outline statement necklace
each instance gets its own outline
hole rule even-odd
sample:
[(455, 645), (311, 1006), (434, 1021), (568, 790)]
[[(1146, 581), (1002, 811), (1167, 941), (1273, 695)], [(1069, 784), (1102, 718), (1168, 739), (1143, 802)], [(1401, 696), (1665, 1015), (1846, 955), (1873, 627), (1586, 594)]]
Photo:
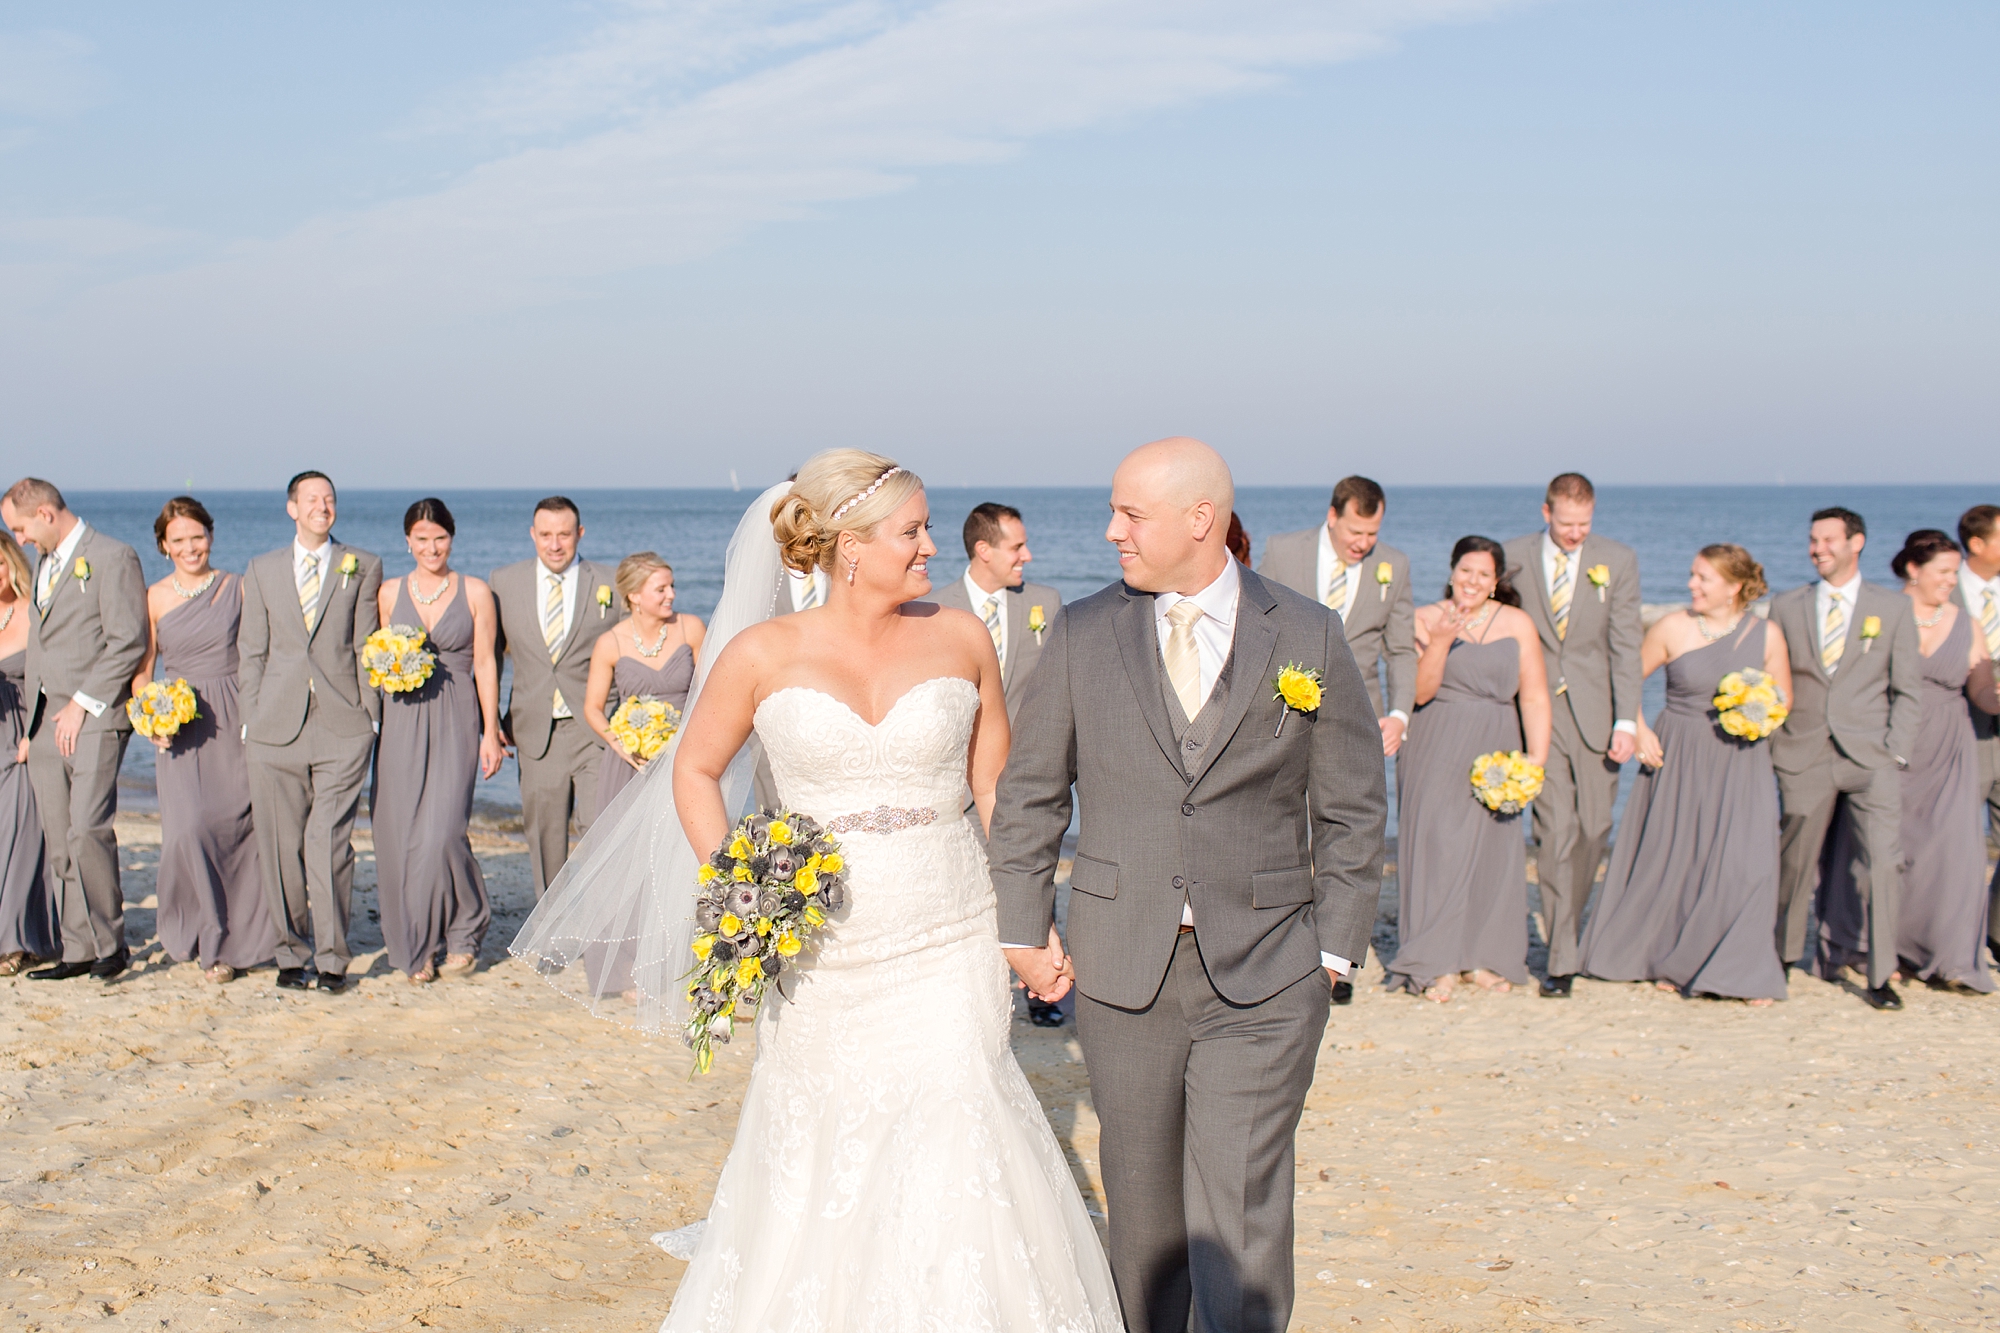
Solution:
[[(1928, 629), (1937, 625), (1944, 615), (1949, 602), (1939, 605), (1936, 611), (1929, 619), (1915, 618), (1915, 623), (1919, 628)], [(0, 624), (0, 628), (4, 628), (4, 624)]]
[(663, 622), (658, 636), (649, 651), (643, 644), (635, 628), (631, 635), (634, 648), (642, 658), (649, 659), (659, 656), (663, 649), (670, 625)]
[[(170, 584), (174, 592), (184, 599), (191, 600), (201, 595), (214, 583), (218, 572), (212, 569), (207, 576), (198, 586), (191, 590), (183, 587), (179, 581), (177, 575), (170, 576)], [(0, 629), (4, 629), (4, 622), (0, 622)]]
[(417, 592), (415, 585), (415, 571), (408, 578), (408, 587), (410, 594), (415, 602), (420, 605), (427, 606), (434, 604), (451, 586), (451, 578), (449, 574), (445, 574), (443, 583), (428, 597)]
[(11, 623), (17, 608), (17, 603), (10, 603), (6, 609), (4, 615), (0, 615), (0, 632), (4, 632)]
[(1698, 630), (1706, 641), (1713, 642), (1731, 633), (1741, 622), (1741, 615), (1724, 628), (1711, 633), (1708, 628), (1704, 613), (1693, 613), (1695, 618)]

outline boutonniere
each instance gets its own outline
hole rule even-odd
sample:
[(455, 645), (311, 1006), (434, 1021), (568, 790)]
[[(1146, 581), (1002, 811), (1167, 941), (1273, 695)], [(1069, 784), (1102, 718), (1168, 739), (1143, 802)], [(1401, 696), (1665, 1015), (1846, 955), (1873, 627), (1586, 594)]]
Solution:
[(359, 565), (357, 556), (349, 552), (342, 560), (338, 568), (342, 576), (342, 589), (347, 588), (349, 581), (358, 571)]
[(1608, 583), (1610, 574), (1607, 565), (1601, 563), (1591, 567), (1585, 572), (1589, 581), (1596, 587), (1601, 604), (1605, 599), (1605, 589)]
[(1277, 728), (1274, 732), (1274, 739), (1281, 736), (1285, 722), (1293, 712), (1316, 713), (1322, 701), (1322, 677), (1320, 671), (1291, 662), (1279, 672), (1274, 682), (1274, 699), (1285, 706)]
[(88, 559), (79, 559), (74, 562), (73, 575), (79, 582), (86, 583), (91, 576), (92, 571)]
[(1385, 560), (1378, 563), (1375, 572), (1375, 579), (1379, 586), (1378, 600), (1385, 600), (1394, 576), (1391, 562)]
[(1871, 615), (1864, 618), (1861, 626), (1860, 635), (1864, 644), (1864, 654), (1872, 648), (1873, 641), (1879, 636), (1881, 629), (1880, 617)]
[(600, 620), (605, 617), (607, 609), (611, 606), (613, 590), (609, 585), (600, 585), (596, 590), (595, 599), (600, 612)]
[(1035, 635), (1037, 645), (1041, 646), (1047, 625), (1043, 606), (1035, 605), (1030, 608), (1027, 624), (1028, 629)]

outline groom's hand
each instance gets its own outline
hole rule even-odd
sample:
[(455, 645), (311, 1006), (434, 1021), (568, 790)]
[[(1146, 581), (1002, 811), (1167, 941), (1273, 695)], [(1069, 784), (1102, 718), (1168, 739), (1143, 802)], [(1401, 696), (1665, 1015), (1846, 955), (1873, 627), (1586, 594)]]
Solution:
[(1024, 984), (1032, 998), (1052, 1004), (1064, 997), (1071, 988), (1073, 969), (1055, 929), (1051, 926), (1048, 945), (1043, 948), (1008, 948), (1003, 951), (1009, 965)]

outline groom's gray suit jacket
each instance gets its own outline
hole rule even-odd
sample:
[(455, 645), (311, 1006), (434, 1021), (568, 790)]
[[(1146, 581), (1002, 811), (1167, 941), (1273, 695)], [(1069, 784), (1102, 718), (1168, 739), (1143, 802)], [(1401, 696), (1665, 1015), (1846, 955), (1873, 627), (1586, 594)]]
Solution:
[[(1244, 568), (1227, 682), (1208, 706), (1222, 709), (1212, 736), (1189, 772), (1176, 759), (1181, 745), (1164, 694), (1152, 596), (1118, 583), (1066, 608), (1053, 624), (1022, 705), (992, 822), (990, 856), (1001, 940), (1045, 940), (1052, 918), (1056, 866), (1076, 795), (1083, 812), (1066, 941), (1084, 994), (1107, 1004), (1137, 1010), (1155, 999), (1174, 953), (1183, 901), (1191, 902), (1202, 959), (1217, 991), (1235, 1004), (1257, 1004), (1319, 969), (1323, 952), (1363, 963), (1377, 911), (1386, 798), (1380, 734), (1367, 693), (1333, 612)], [(1320, 670), (1325, 692), (1316, 714), (1289, 713), (1275, 698), (1275, 676), (1289, 663)]]

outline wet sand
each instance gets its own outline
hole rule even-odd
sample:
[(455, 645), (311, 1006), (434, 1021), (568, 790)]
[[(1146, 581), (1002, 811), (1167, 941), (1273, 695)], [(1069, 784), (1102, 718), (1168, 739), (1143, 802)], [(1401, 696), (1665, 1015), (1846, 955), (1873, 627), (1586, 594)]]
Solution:
[[(683, 1267), (647, 1238), (700, 1217), (731, 1134), (752, 1051), (740, 1040), (697, 1082), (682, 1048), (591, 1019), (503, 954), (531, 901), (523, 845), (483, 833), (475, 843), (497, 901), (485, 968), (472, 979), (413, 989), (382, 961), (365, 843), (356, 900), (357, 992), (337, 998), (275, 991), (268, 968), (216, 989), (151, 941), (156, 824), (130, 816), (119, 823), (137, 968), (114, 984), (0, 982), (0, 1317), (7, 1328), (241, 1329), (309, 1320), (352, 1329), (643, 1330), (658, 1326)], [(1568, 1002), (1472, 993), (1442, 1007), (1381, 991), (1375, 959), (1351, 1008), (1335, 1009), (1299, 1140), (1298, 1329), (1912, 1329), (2000, 1327), (1999, 1000), (1905, 988), (1905, 1012), (1877, 1015), (1843, 987), (1795, 978), (1792, 1000), (1765, 1011), (1584, 980)], [(1098, 1210), (1096, 1125), (1072, 1032), (1017, 1025), (1015, 1045)]]

